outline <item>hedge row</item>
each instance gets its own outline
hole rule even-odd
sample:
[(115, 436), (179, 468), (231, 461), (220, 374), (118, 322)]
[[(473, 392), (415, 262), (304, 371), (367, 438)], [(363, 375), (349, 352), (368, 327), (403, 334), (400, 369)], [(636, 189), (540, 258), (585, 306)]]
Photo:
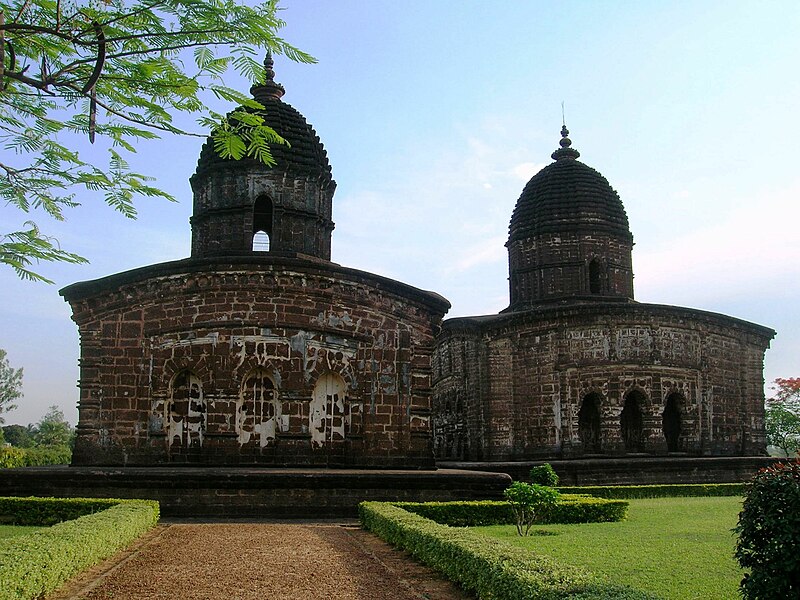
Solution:
[(49, 465), (70, 464), (72, 453), (68, 447), (40, 448), (32, 448), (0, 447), (0, 468), (13, 468), (31, 466), (44, 466)]
[(14, 525), (43, 526), (50, 526), (63, 521), (73, 520), (82, 516), (104, 510), (124, 502), (116, 499), (74, 498), (5, 497), (0, 497), (0, 522)]
[(657, 597), (641, 591), (609, 583), (580, 568), (560, 564), (554, 560), (499, 540), (483, 536), (469, 529), (458, 529), (439, 524), (390, 503), (364, 502), (358, 507), (362, 525), (386, 541), (413, 554), (416, 558), (477, 595), (479, 599), (539, 600), (554, 600), (568, 597), (577, 600), (653, 600)]
[(721, 483), (719, 484), (676, 484), (652, 485), (591, 486), (559, 487), (559, 492), (574, 494), (588, 494), (592, 496), (613, 499), (629, 499), (669, 497), (708, 496), (740, 496), (744, 494), (745, 483)]
[(0, 600), (30, 600), (41, 597), (53, 591), (70, 578), (90, 566), (112, 555), (129, 544), (156, 524), (159, 516), (158, 502), (143, 500), (120, 501), (103, 511), (60, 523), (49, 528), (16, 538), (13, 543), (4, 546), (0, 551)]
[[(508, 501), (480, 501), (430, 502), (421, 503), (407, 502), (392, 503), (397, 506), (441, 524), (457, 527), (482, 526), (515, 523), (515, 518)], [(562, 494), (558, 503), (544, 514), (538, 522), (544, 524), (567, 524), (597, 522), (614, 522), (623, 520), (627, 511), (628, 503), (624, 501), (590, 497), (576, 494)]]

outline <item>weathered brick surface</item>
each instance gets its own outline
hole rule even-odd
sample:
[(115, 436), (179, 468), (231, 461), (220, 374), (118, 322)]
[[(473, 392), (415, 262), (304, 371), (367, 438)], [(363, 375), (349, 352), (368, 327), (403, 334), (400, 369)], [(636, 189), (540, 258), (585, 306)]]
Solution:
[(621, 415), (627, 396), (640, 391), (644, 454), (668, 454), (663, 426), (663, 415), (669, 395), (677, 394), (681, 429), (677, 451), (697, 455), (757, 455), (765, 453), (763, 417), (763, 356), (774, 331), (722, 315), (675, 307), (632, 303), (607, 303), (542, 307), (538, 309), (486, 317), (452, 319), (445, 321), (434, 356), (434, 414), (437, 457), (444, 459), (485, 460), (520, 460), (544, 457), (572, 457), (594, 452), (586, 449), (580, 435), (578, 417), (582, 402), (592, 392), (600, 396), (600, 454), (611, 455), (630, 453), (622, 438)]
[[(153, 266), (66, 288), (62, 292), (72, 307), (81, 338), (80, 414), (74, 464), (250, 464), (335, 466), (432, 467), (430, 357), (441, 318), (449, 305), (443, 298), (388, 279), (323, 262), (267, 255), (227, 260), (193, 259)], [(319, 393), (320, 382), (339, 389)]]

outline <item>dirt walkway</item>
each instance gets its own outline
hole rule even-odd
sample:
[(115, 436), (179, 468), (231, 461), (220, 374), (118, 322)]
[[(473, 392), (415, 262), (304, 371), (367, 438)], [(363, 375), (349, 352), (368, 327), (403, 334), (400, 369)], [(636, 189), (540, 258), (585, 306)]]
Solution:
[(183, 524), (161, 525), (129, 550), (92, 569), (51, 596), (47, 600), (144, 600), (148, 599), (313, 600), (334, 599), (341, 600), (465, 600), (472, 598), (427, 568), (417, 564), (404, 553), (391, 548), (376, 537), (355, 527), (330, 525), (240, 523), (226, 524)]

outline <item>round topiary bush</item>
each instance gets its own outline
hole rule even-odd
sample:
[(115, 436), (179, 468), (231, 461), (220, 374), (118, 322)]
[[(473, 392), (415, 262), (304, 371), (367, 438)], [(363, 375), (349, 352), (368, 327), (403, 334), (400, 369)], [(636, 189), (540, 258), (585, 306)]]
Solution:
[(741, 583), (741, 592), (745, 599), (766, 600), (792, 598), (800, 598), (800, 461), (780, 463), (760, 471), (746, 488), (743, 506), (735, 532), (739, 535), (735, 555), (743, 569), (747, 571)]
[(532, 482), (530, 483), (552, 487), (558, 486), (559, 478), (552, 467), (549, 463), (545, 463), (545, 464), (531, 468), (529, 475)]

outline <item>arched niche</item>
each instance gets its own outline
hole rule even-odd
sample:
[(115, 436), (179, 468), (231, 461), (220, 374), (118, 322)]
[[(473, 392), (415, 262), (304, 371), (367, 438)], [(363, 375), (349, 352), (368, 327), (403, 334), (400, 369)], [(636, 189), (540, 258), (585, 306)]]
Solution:
[(240, 445), (244, 445), (254, 441), (262, 449), (275, 439), (280, 426), (281, 410), (277, 389), (273, 380), (265, 370), (259, 369), (249, 373), (243, 382), (237, 403), (236, 418), (236, 429)]
[(335, 373), (328, 372), (320, 376), (313, 389), (309, 415), (309, 430), (311, 435), (312, 447), (322, 447), (344, 439), (346, 432), (346, 417), (348, 409), (347, 388), (346, 384), (342, 377)]
[(644, 448), (643, 408), (646, 402), (646, 397), (641, 391), (635, 390), (630, 392), (626, 395), (623, 409), (620, 418), (621, 432), (625, 450), (628, 452), (642, 452)]
[(165, 420), (169, 447), (181, 447), (185, 448), (202, 446), (206, 422), (206, 405), (203, 393), (202, 383), (195, 373), (188, 369), (184, 369), (175, 374), (170, 383), (168, 401), (165, 406)]
[(680, 446), (681, 436), (683, 432), (682, 414), (682, 407), (684, 404), (684, 398), (682, 394), (674, 392), (667, 397), (662, 415), (662, 430), (667, 446), (668, 452), (677, 452), (681, 450)]
[(603, 290), (603, 269), (600, 259), (595, 258), (590, 261), (588, 269), (589, 281), (589, 290), (590, 294), (601, 294)]
[(599, 393), (593, 392), (584, 396), (578, 414), (578, 434), (585, 453), (597, 453), (601, 451), (601, 420), (600, 409), (602, 402), (602, 397)]

